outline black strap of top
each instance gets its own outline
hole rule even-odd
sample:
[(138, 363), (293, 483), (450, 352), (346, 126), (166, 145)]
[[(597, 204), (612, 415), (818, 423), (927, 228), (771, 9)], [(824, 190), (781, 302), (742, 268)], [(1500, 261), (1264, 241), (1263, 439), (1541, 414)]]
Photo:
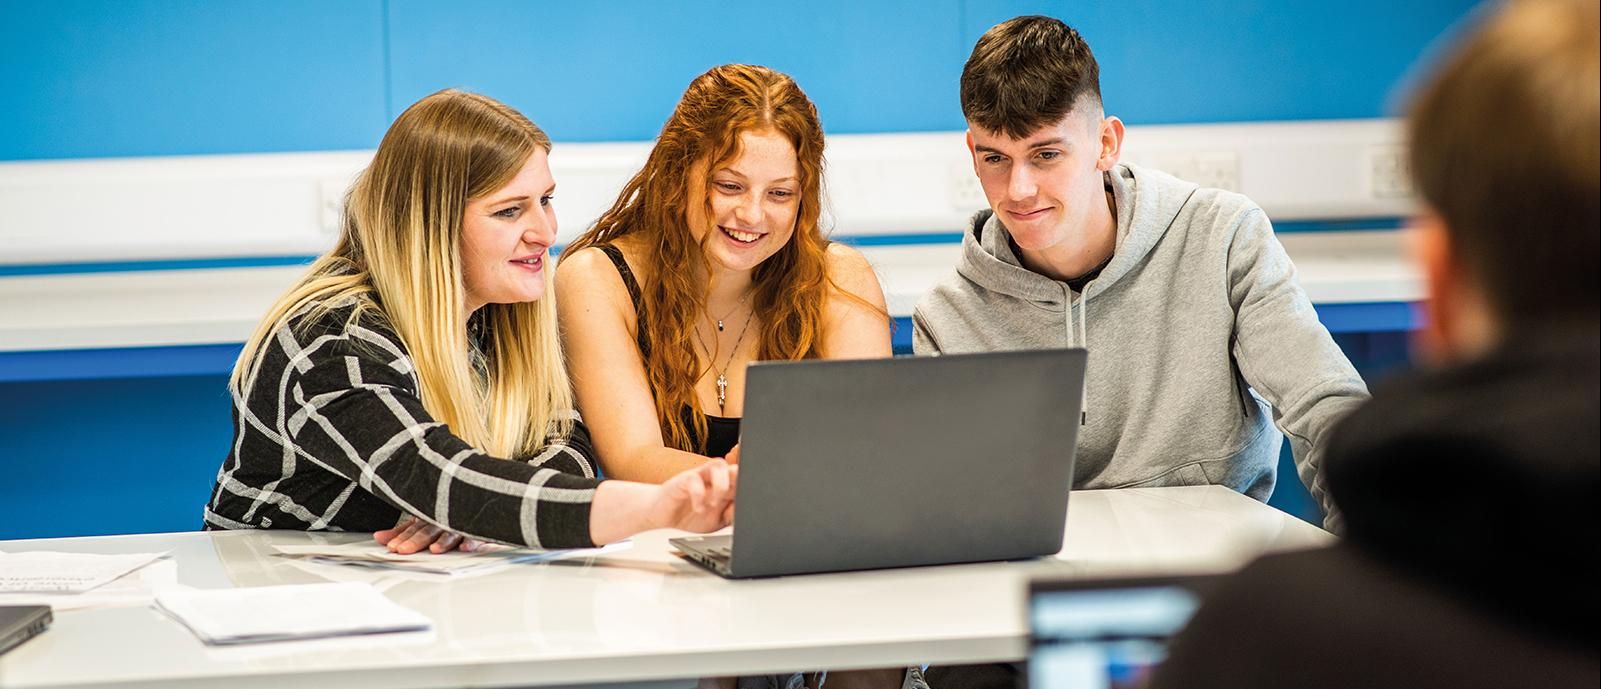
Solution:
[(642, 291), (636, 278), (619, 248), (610, 244), (601, 244), (596, 247), (604, 252), (615, 266), (628, 292), (636, 311), (636, 341), (642, 358), (648, 358), (651, 346), (648, 334), (643, 322), (642, 306)]

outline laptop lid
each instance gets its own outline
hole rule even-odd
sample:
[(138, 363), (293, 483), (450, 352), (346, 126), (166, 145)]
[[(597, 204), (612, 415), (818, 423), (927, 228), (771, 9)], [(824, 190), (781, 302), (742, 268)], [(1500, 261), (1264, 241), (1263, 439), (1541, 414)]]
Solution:
[(3, 654), (43, 631), (52, 622), (52, 609), (47, 605), (23, 605), (21, 606), (0, 606), (0, 654)]
[(1031, 582), (1028, 607), (1031, 635), (1027, 671), (1029, 689), (1104, 689), (1145, 686), (1166, 655), (1167, 640), (1184, 627), (1201, 603), (1201, 598), (1220, 578), (1204, 575), (1083, 580), (1038, 580)]
[(741, 445), (740, 484), (730, 577), (744, 577), (1025, 558), (1060, 551), (1080, 418), (1086, 355), (1082, 348), (848, 361), (760, 362), (748, 367)]

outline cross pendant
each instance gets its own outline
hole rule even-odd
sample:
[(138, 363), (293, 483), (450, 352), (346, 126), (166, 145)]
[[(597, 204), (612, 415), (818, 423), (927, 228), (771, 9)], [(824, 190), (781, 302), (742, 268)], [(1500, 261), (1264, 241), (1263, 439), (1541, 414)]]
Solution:
[(727, 379), (724, 374), (719, 374), (716, 383), (718, 391), (717, 396), (720, 412), (724, 410), (726, 399)]

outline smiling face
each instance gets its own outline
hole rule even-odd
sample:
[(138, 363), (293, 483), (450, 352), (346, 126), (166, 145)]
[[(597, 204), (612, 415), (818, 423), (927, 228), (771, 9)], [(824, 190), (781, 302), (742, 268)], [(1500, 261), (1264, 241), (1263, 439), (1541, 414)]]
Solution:
[(749, 271), (779, 251), (793, 236), (800, 203), (800, 176), (796, 150), (787, 138), (769, 130), (758, 132), (747, 131), (740, 134), (740, 155), (727, 165), (710, 171), (707, 183), (711, 212), (707, 222), (691, 222), (691, 231), (714, 265), (733, 271)]
[(1102, 118), (1098, 107), (1088, 113), (1077, 107), (1056, 123), (1042, 127), (1019, 140), (970, 123), (968, 142), (978, 176), (988, 201), (1021, 249), (1040, 251), (1059, 247), (1075, 238), (1087, 227), (1091, 212), (1105, 212), (1106, 203), (1102, 173), (1116, 165), (1121, 137), (1121, 124), (1114, 118)]
[(552, 200), (555, 184), (549, 169), (547, 152), (537, 148), (510, 182), (499, 189), (468, 202), (462, 228), (461, 249), (464, 279), (469, 313), (489, 303), (505, 304), (538, 301), (546, 290), (545, 258), (556, 236), (557, 224)]

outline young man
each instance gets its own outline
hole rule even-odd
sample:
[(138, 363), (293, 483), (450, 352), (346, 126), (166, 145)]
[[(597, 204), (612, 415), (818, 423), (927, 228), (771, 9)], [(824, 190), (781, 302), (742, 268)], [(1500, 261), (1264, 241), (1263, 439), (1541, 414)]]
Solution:
[(1601, 528), (1601, 286), (1597, 279), (1601, 210), (1601, 11), (1593, 0), (1524, 0), (1500, 5), (1424, 86), (1409, 114), (1410, 163), (1424, 206), (1415, 224), (1415, 257), (1425, 277), (1430, 314), (1418, 351), (1437, 367), (1389, 385), (1334, 430), (1327, 461), (1330, 492), (1345, 516), (1348, 539), (1332, 549), (1264, 558), (1215, 591), (1178, 640), (1155, 685), (1183, 687), (1596, 687), (1601, 678), (1596, 650), (1601, 630)]
[(914, 315), (914, 347), (918, 354), (1075, 346), (1089, 348), (1085, 419), (1079, 442), (1075, 485), (1088, 488), (1222, 484), (1265, 502), (1273, 490), (1282, 432), (1289, 436), (1301, 476), (1335, 524), (1319, 472), (1321, 439), (1333, 422), (1366, 397), (1366, 386), (1318, 320), (1262, 210), (1240, 194), (1200, 187), (1157, 171), (1118, 163), (1124, 128), (1119, 118), (1103, 116), (1096, 60), (1080, 35), (1057, 19), (1025, 15), (997, 25), (981, 36), (963, 70), (960, 93), (973, 161), (991, 208), (974, 216), (956, 273), (923, 298)]

